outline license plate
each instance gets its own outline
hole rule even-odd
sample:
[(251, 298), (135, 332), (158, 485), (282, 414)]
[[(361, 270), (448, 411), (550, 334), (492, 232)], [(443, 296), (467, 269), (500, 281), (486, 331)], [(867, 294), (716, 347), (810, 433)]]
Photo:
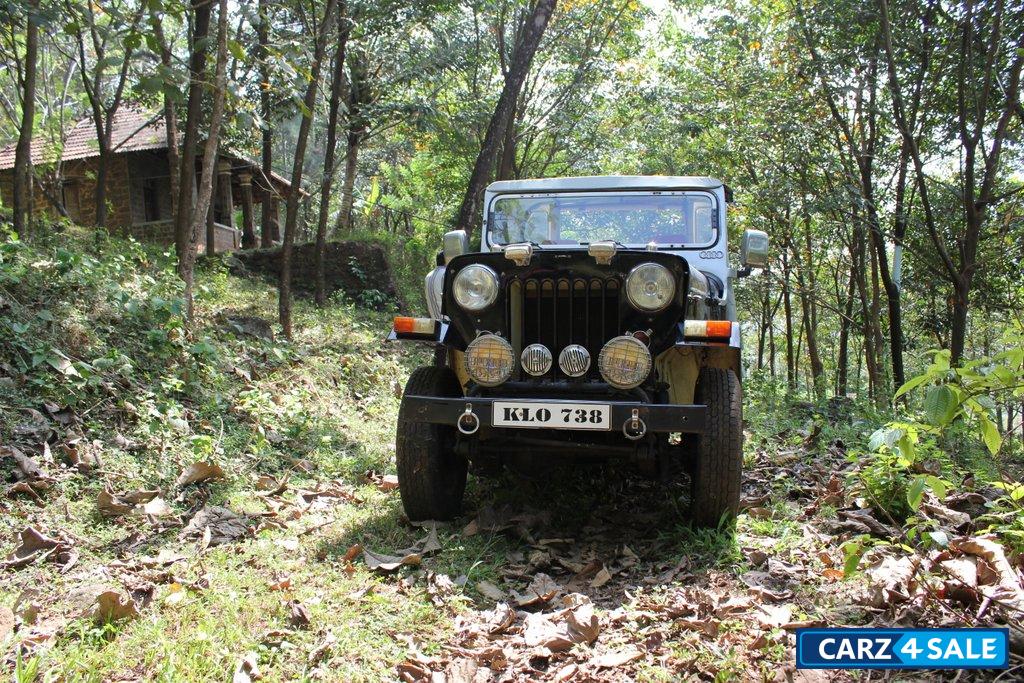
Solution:
[(611, 412), (609, 404), (589, 403), (514, 401), (494, 401), (491, 424), (496, 427), (564, 429), (579, 430), (611, 430)]

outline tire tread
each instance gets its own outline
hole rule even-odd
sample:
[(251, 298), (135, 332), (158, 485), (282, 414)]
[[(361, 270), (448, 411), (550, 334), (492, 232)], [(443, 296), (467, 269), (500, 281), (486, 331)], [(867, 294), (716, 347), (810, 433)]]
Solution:
[[(446, 426), (407, 420), (399, 418), (396, 431), (396, 463), (401, 497), (406, 514), (410, 520), (449, 520), (461, 513), (468, 463), (450, 450), (454, 428)], [(407, 382), (403, 395), (441, 396), (446, 397), (462, 395), (461, 387), (453, 371), (446, 367), (427, 366), (415, 369)]]
[(692, 479), (692, 518), (697, 525), (703, 527), (717, 527), (725, 518), (732, 519), (738, 513), (740, 500), (743, 458), (742, 393), (739, 381), (732, 369), (702, 368), (699, 373), (695, 401), (708, 406), (706, 430), (698, 439), (696, 462)]

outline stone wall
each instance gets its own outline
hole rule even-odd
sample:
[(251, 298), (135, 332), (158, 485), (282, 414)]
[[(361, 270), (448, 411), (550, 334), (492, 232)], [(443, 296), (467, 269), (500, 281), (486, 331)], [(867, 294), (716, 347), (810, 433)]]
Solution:
[[(96, 209), (95, 195), (97, 158), (64, 162), (63, 169), (65, 206), (72, 220), (83, 225), (91, 225), (95, 223)], [(131, 207), (130, 178), (127, 157), (123, 155), (114, 155), (108, 168), (106, 199), (108, 208), (107, 227), (115, 231), (126, 231), (131, 224)], [(60, 215), (39, 187), (33, 190), (34, 212), (55, 219)], [(0, 170), (0, 192), (4, 206), (11, 206), (13, 199), (13, 169)]]
[[(377, 290), (395, 301), (399, 300), (384, 251), (379, 245), (361, 242), (328, 242), (325, 254), (325, 278), (328, 294), (341, 290), (353, 298), (369, 290)], [(280, 273), (281, 247), (268, 249), (238, 251), (233, 256), (239, 261), (232, 269), (237, 273), (245, 271), (259, 274), (276, 283)], [(315, 289), (315, 244), (294, 245), (292, 266), (294, 290), (300, 294), (311, 294)]]
[[(174, 244), (174, 224), (171, 219), (134, 224), (127, 232), (138, 241), (152, 243), (170, 245)], [(217, 252), (232, 251), (240, 247), (241, 231), (219, 224), (215, 226), (215, 248)], [(200, 232), (197, 250), (201, 253), (205, 251), (205, 241), (206, 233), (205, 228)]]

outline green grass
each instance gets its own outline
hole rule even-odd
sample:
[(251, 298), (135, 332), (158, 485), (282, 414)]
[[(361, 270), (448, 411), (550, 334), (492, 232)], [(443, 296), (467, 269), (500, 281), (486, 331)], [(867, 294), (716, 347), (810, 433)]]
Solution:
[[(83, 474), (68, 468), (63, 446), (74, 435), (62, 427), (51, 447), (51, 461), (35, 453), (54, 480), (40, 508), (24, 497), (13, 497), (0, 521), (0, 555), (12, 551), (14, 534), (29, 524), (72, 540), (81, 557), (66, 574), (50, 563), (0, 573), (0, 603), (11, 607), (26, 587), (39, 590), (40, 624), (21, 626), (15, 637), (52, 625), (56, 637), (27, 657), (7, 659), (15, 680), (109, 681), (122, 679), (224, 681), (248, 652), (254, 654), (264, 681), (390, 679), (412, 649), (443, 657), (456, 634), (456, 619), (494, 606), (475, 588), (480, 580), (521, 591), (538, 570), (570, 579), (568, 564), (599, 560), (617, 573), (610, 583), (589, 593), (602, 617), (624, 609), (629, 619), (606, 626), (598, 647), (635, 642), (637, 630), (667, 632), (664, 648), (676, 669), (645, 657), (630, 670), (637, 680), (668, 681), (698, 670), (720, 678), (767, 675), (787, 660), (786, 648), (772, 643), (752, 661), (743, 648), (752, 635), (741, 621), (725, 623), (717, 640), (633, 613), (640, 598), (658, 600), (694, 585), (746, 594), (738, 577), (752, 568), (746, 557), (752, 547), (787, 561), (818, 551), (802, 532), (799, 507), (787, 502), (789, 479), (769, 480), (769, 518), (741, 515), (735, 529), (692, 530), (684, 487), (639, 481), (625, 467), (557, 467), (534, 479), (470, 480), (465, 517), (438, 529), (442, 550), (425, 560), (425, 568), (461, 581), (451, 597), (431, 597), (425, 573), (407, 569), (383, 577), (343, 558), (354, 544), (390, 555), (415, 543), (425, 532), (403, 521), (398, 493), (378, 491), (365, 472), (394, 473), (394, 428), (401, 389), (411, 369), (430, 360), (425, 349), (384, 343), (392, 312), (360, 306), (339, 295), (322, 311), (299, 299), (294, 309), (296, 336), (292, 343), (239, 337), (222, 323), (225, 313), (276, 318), (276, 292), (263, 281), (233, 277), (217, 261), (203, 265), (198, 276), (196, 323), (188, 333), (181, 323), (178, 283), (169, 254), (72, 227), (51, 241), (33, 245), (0, 244), (0, 296), (13, 304), (0, 309), (0, 355), (12, 359), (9, 381), (0, 382), (0, 439), (38, 447), (18, 432), (46, 399), (75, 412), (78, 452), (99, 454), (103, 466)], [(280, 514), (284, 528), (266, 527), (251, 537), (206, 551), (179, 537), (180, 525), (157, 529), (138, 516), (107, 518), (97, 511), (96, 496), (107, 481), (118, 491), (155, 487), (185, 520), (202, 505), (223, 505), (259, 519), (270, 511), (255, 479), (264, 474), (290, 477)], [(797, 419), (781, 424), (764, 416), (783, 409), (760, 406), (754, 397), (746, 460), (749, 467), (764, 467), (779, 449), (798, 449), (807, 464), (822, 456), (832, 432), (805, 446)], [(75, 593), (94, 583), (123, 585), (151, 581), (154, 595), (136, 619), (100, 626), (84, 618)], [(548, 520), (522, 531), (464, 536), (460, 530), (484, 506), (544, 512)], [(221, 464), (225, 479), (179, 490), (173, 483), (183, 469), (200, 458)], [(324, 488), (334, 482), (352, 490), (359, 502), (325, 500), (306, 510), (296, 502), (296, 490)], [(135, 572), (116, 563), (170, 549), (188, 557), (168, 568)], [(807, 615), (829, 598), (813, 580), (797, 594)], [(542, 538), (570, 539), (540, 566), (528, 565)], [(650, 581), (688, 557), (688, 578), (656, 586)], [(307, 629), (291, 625), (289, 601), (302, 603), (311, 619)], [(78, 376), (61, 374), (52, 363), (61, 353), (73, 359)], [(285, 576), (291, 581), (286, 591), (271, 588)], [(2, 459), (3, 475), (12, 478), (12, 462)], [(576, 646), (581, 662), (590, 650)], [(318, 662), (309, 660), (326, 643)]]

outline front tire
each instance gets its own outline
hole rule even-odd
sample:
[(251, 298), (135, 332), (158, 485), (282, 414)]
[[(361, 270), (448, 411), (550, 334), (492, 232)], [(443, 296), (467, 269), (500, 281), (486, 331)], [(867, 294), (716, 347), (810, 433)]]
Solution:
[[(400, 492), (405, 512), (411, 521), (434, 520), (449, 520), (457, 516), (461, 511), (467, 476), (468, 461), (454, 453), (455, 429), (450, 426), (405, 420), (400, 417), (397, 424), (396, 445), (396, 461)], [(454, 397), (462, 395), (462, 388), (454, 372), (447, 367), (430, 366), (417, 368), (410, 376), (403, 395)]]
[(695, 392), (695, 403), (708, 406), (705, 432), (697, 437), (697, 449), (692, 478), (692, 501), (691, 516), (698, 527), (716, 527), (733, 519), (739, 510), (742, 469), (742, 393), (739, 381), (732, 369), (701, 368)]

